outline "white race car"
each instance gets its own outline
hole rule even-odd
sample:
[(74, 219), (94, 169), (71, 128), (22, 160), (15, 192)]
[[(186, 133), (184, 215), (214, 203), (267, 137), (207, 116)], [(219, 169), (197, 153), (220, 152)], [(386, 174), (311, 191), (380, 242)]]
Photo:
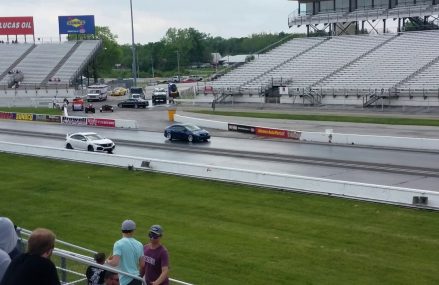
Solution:
[(115, 147), (114, 142), (95, 133), (91, 132), (82, 132), (80, 133), (67, 134), (66, 137), (65, 147), (68, 149), (73, 149), (93, 151), (102, 151), (112, 153)]

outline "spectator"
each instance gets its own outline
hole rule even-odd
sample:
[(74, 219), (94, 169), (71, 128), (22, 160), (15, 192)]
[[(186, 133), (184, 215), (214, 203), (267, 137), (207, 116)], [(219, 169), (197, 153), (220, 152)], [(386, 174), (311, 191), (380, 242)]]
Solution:
[(104, 279), (105, 281), (104, 285), (119, 285), (119, 278), (117, 273), (109, 271), (107, 271), (106, 270)]
[(144, 246), (144, 263), (145, 261), (144, 272), (145, 280), (148, 285), (169, 285), (169, 279), (168, 275), (169, 271), (169, 265), (168, 250), (161, 244), (161, 240), (163, 233), (163, 228), (159, 225), (152, 225), (149, 231), (150, 242)]
[[(122, 238), (115, 242), (113, 249), (113, 255), (108, 258), (106, 262), (109, 266), (118, 267), (119, 270), (129, 273), (138, 277), (141, 270), (142, 272), (144, 264), (143, 259), (142, 244), (133, 237), (136, 229), (136, 225), (134, 221), (130, 220), (126, 220), (121, 224)], [(142, 282), (133, 278), (123, 274), (119, 274), (120, 284), (123, 285), (141, 285)]]
[(21, 251), (18, 244), (18, 238), (13, 222), (8, 218), (4, 217), (0, 217), (0, 249), (4, 251), (9, 254), (10, 258), (12, 259), (19, 255)]
[[(104, 284), (104, 280), (105, 270), (103, 269), (92, 266), (88, 266), (86, 270), (86, 277), (88, 281), (88, 285), (102, 285)], [(103, 265), (105, 262), (105, 253), (96, 253), (94, 257), (96, 263)]]
[(1, 282), (3, 277), (11, 261), (10, 256), (4, 251), (0, 249), (0, 284)]
[(28, 240), (28, 245), (27, 252), (18, 256), (12, 260), (2, 280), (1, 285), (22, 285), (26, 284), (39, 285), (60, 285), (60, 282), (57, 273), (56, 267), (50, 259), (55, 243), (55, 234), (48, 229), (38, 228), (32, 232)]

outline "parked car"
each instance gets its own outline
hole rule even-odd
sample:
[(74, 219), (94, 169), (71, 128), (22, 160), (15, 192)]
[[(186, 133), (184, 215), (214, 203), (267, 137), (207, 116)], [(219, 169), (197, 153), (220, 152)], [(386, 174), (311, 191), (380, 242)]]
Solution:
[(84, 100), (81, 98), (79, 97), (77, 97), (73, 99), (72, 104), (72, 111), (83, 111), (84, 109)]
[(106, 104), (104, 106), (103, 104), (100, 108), (100, 112), (114, 112), (114, 110), (113, 106)]
[(186, 78), (183, 78), (179, 81), (182, 83), (190, 83), (197, 82), (197, 80), (189, 77), (184, 77)]
[(95, 107), (91, 104), (89, 104), (85, 109), (85, 113), (95, 113)]
[(112, 90), (114, 91), (111, 92), (111, 96), (123, 96), (127, 94), (128, 90), (126, 88), (120, 87), (118, 87)]
[(209, 132), (197, 126), (190, 124), (174, 124), (167, 127), (164, 131), (164, 135), (167, 139), (172, 140), (174, 139), (179, 140), (186, 140), (190, 142), (195, 141), (207, 141), (211, 138)]
[(117, 106), (120, 108), (145, 108), (150, 105), (148, 101), (136, 98), (131, 98), (129, 99), (128, 99), (118, 103)]
[(67, 134), (66, 136), (65, 147), (68, 149), (73, 149), (93, 151), (102, 151), (112, 153), (115, 148), (114, 142), (95, 133), (91, 132), (81, 132), (79, 133)]

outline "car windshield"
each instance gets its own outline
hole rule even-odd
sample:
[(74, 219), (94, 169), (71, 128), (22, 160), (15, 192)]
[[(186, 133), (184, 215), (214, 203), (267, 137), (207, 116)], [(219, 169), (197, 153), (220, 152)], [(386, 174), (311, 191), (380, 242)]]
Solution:
[(186, 128), (191, 131), (196, 131), (201, 129), (200, 127), (193, 125), (185, 125)]
[(99, 140), (103, 139), (103, 137), (97, 134), (88, 134), (84, 136), (89, 140)]

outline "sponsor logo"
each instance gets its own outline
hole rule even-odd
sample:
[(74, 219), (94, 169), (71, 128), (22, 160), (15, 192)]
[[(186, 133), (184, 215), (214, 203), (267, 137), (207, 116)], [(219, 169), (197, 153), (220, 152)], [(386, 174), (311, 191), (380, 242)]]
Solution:
[(83, 20), (82, 20), (75, 18), (76, 19), (69, 20), (67, 23), (68, 26), (72, 26), (76, 28), (80, 27), (85, 25), (86, 22)]
[(4, 112), (0, 112), (0, 119), (13, 119), (11, 120), (15, 119), (15, 115), (17, 114), (14, 113)]
[(87, 121), (87, 125), (93, 126), (108, 127), (115, 127), (115, 121), (110, 119), (106, 119), (92, 118), (88, 118)]
[(63, 124), (74, 125), (87, 125), (87, 118), (77, 117), (62, 117), (62, 122)]
[(32, 29), (32, 23), (30, 22), (0, 22), (0, 29)]
[(256, 134), (261, 136), (278, 137), (283, 138), (287, 138), (288, 136), (288, 131), (284, 130), (275, 129), (263, 128), (256, 128)]
[(242, 125), (232, 124), (228, 124), (228, 130), (231, 131), (246, 133), (250, 133), (254, 134), (256, 132), (256, 128), (251, 126)]
[(33, 114), (29, 113), (17, 113), (16, 116), (16, 120), (31, 121), (33, 121)]
[(46, 121), (48, 122), (52, 122), (61, 123), (61, 116), (53, 115), (46, 115)]

